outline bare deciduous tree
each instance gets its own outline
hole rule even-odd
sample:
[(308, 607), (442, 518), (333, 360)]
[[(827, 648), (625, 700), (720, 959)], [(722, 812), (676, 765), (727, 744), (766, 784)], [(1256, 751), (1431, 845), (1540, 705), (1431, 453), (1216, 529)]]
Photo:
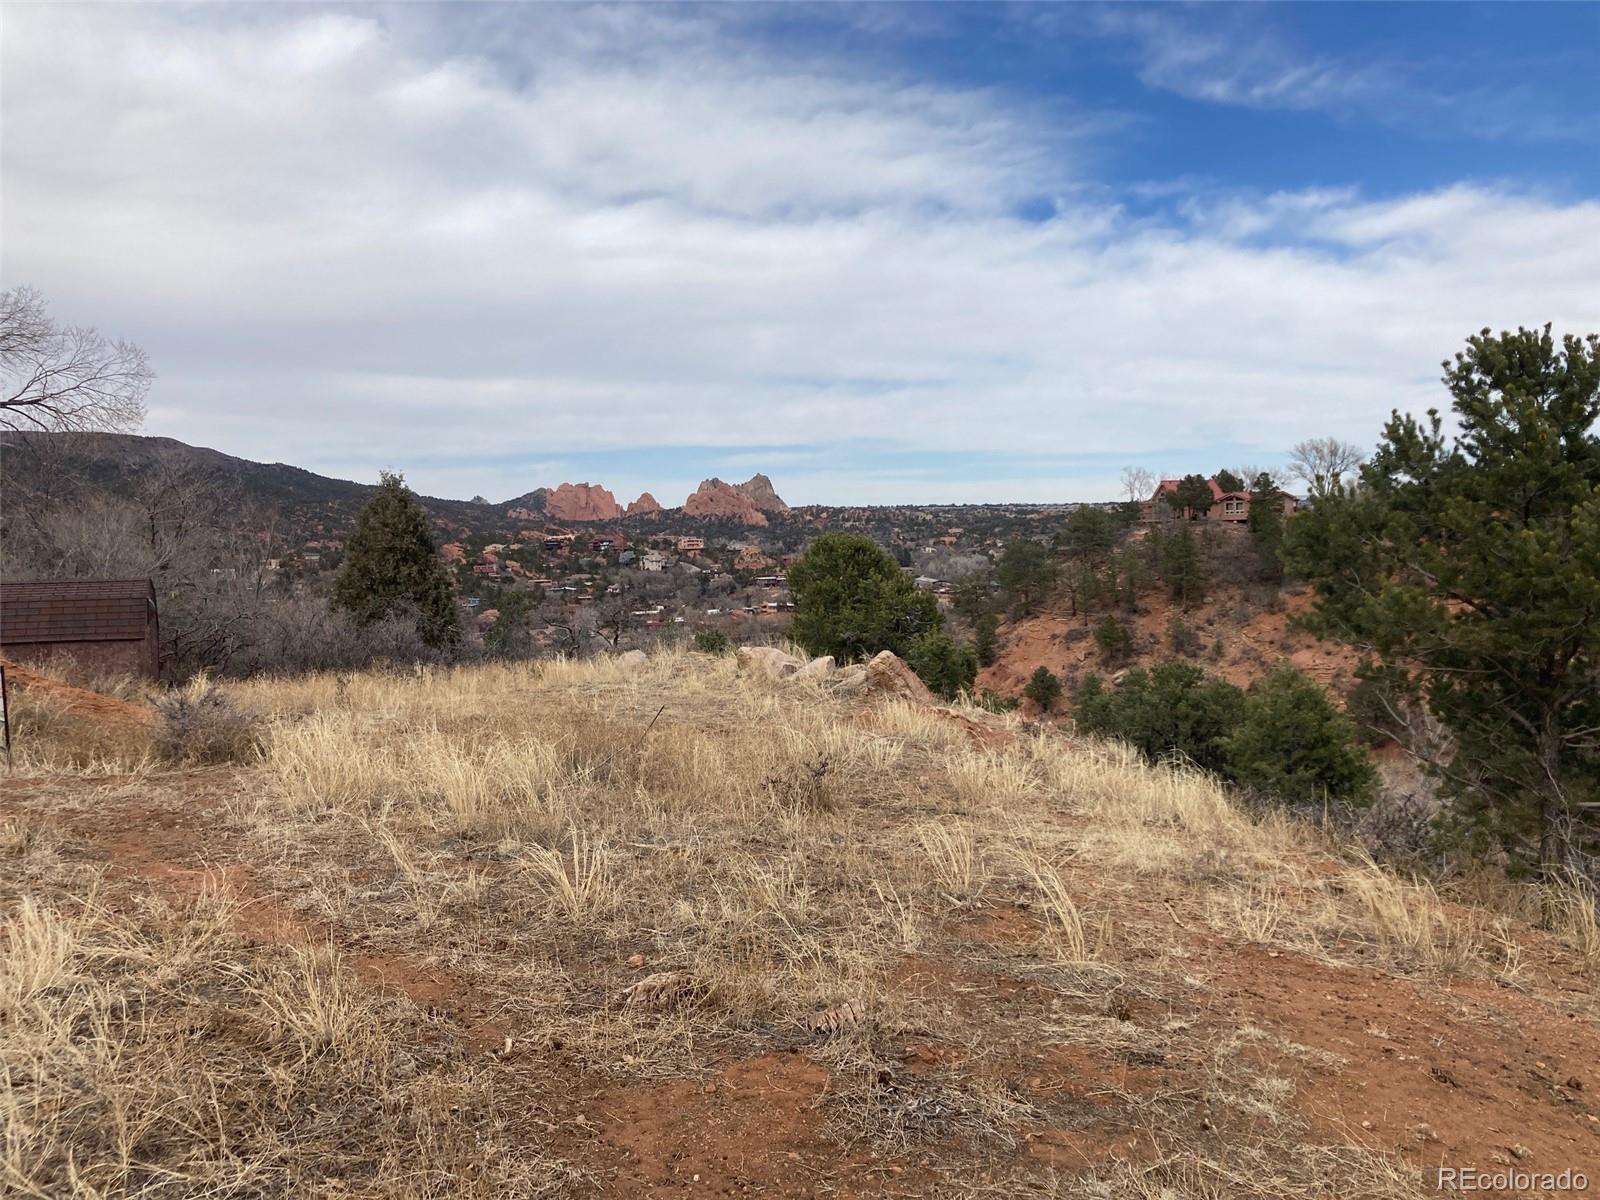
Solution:
[(1145, 468), (1132, 466), (1122, 468), (1120, 477), (1123, 489), (1130, 501), (1141, 501), (1149, 499), (1157, 482), (1156, 474)]
[(1365, 459), (1365, 453), (1359, 446), (1331, 437), (1307, 439), (1298, 443), (1292, 448), (1288, 470), (1290, 477), (1302, 481), (1312, 496), (1325, 496), (1342, 486)]
[(48, 431), (126, 431), (139, 427), (144, 417), (144, 400), (153, 376), (143, 350), (128, 341), (110, 341), (93, 328), (60, 326), (50, 315), (43, 297), (33, 288), (20, 287), (0, 292), (0, 428)]
[(1248, 489), (1263, 473), (1272, 474), (1258, 465), (1247, 462), (1230, 468), (1233, 474), (1243, 481)]

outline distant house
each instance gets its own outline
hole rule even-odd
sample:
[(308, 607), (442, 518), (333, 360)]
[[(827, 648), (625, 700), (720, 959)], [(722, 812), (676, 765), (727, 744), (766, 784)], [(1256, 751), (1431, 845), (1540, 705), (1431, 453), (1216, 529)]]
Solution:
[[(1205, 512), (1197, 515), (1184, 511), (1182, 517), (1217, 523), (1242, 524), (1248, 521), (1252, 497), (1249, 491), (1225, 491), (1213, 477), (1205, 480), (1211, 492), (1212, 506)], [(1156, 523), (1177, 519), (1181, 514), (1165, 497), (1177, 492), (1180, 481), (1176, 479), (1165, 479), (1160, 481), (1153, 496), (1141, 504), (1141, 520)], [(1281, 492), (1278, 501), (1285, 517), (1294, 512), (1298, 503), (1295, 497)]]
[(159, 672), (159, 632), (155, 591), (151, 579), (0, 583), (0, 652), (16, 661), (39, 663), (57, 657), (74, 659), (81, 668), (97, 673), (124, 674), (155, 681)]
[(639, 561), (640, 568), (649, 572), (659, 572), (664, 571), (667, 565), (667, 558), (659, 552), (653, 550), (647, 552)]
[(684, 536), (676, 539), (675, 548), (680, 553), (695, 553), (705, 550), (705, 543), (703, 538), (695, 536)]

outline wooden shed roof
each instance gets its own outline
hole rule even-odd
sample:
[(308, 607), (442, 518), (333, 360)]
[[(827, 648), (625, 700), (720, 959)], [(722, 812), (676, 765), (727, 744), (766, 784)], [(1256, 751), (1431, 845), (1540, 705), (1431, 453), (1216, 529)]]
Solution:
[(129, 640), (142, 640), (155, 610), (155, 592), (150, 579), (97, 580), (0, 583), (0, 644)]

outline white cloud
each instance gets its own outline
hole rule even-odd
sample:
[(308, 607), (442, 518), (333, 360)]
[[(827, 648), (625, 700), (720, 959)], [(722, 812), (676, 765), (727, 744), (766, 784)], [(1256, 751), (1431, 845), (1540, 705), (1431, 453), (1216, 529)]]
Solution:
[[(1252, 446), (1258, 458), (1311, 433), (1371, 441), (1389, 408), (1437, 404), (1436, 364), (1476, 328), (1553, 320), (1563, 328), (1600, 329), (1600, 208), (1469, 186), (1375, 203), (1350, 190), (1196, 199), (1180, 220), (1131, 219), (1111, 205), (1084, 201), (1090, 120), (1068, 134), (995, 95), (791, 58), (739, 36), (736, 22), (653, 9), (487, 9), (466, 25), (409, 9), (338, 16), (299, 8), (38, 7), (7, 12), (4, 279), (44, 288), (62, 314), (142, 341), (160, 371), (148, 429), (248, 456), (366, 477), (382, 465), (485, 459), (485, 466), (412, 467), (413, 482), (434, 493), (511, 495), (555, 479), (518, 476), (507, 457), (547, 465), (575, 452), (639, 446), (800, 447), (874, 439), (910, 452), (1150, 457), (1186, 447)], [(791, 501), (906, 498), (1059, 497), (1109, 481), (1040, 479), (976, 464), (944, 483), (890, 473), (815, 471), (776, 481)], [(1052, 196), (1059, 215), (1040, 225), (1012, 217), (1017, 203)], [(639, 473), (601, 480), (621, 492), (672, 487)]]

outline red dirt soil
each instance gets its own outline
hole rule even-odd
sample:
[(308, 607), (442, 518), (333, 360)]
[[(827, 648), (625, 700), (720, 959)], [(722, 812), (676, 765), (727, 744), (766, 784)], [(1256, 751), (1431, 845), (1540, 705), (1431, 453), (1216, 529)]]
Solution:
[[(1030, 941), (1039, 932), (1038, 916), (1013, 906), (988, 906), (958, 918), (960, 937), (994, 946), (992, 963), (954, 963), (908, 954), (891, 985), (968, 1021), (996, 1021), (1021, 1031), (1046, 1029), (1071, 1011), (1110, 1013), (1133, 1028), (1159, 1031), (1175, 1018), (1218, 1040), (1255, 1027), (1275, 1037), (1243, 1043), (1250, 1064), (1295, 1083), (1291, 1106), (1306, 1118), (1316, 1139), (1360, 1144), (1402, 1158), (1426, 1172), (1441, 1165), (1583, 1170), (1600, 1179), (1600, 1033), (1587, 985), (1561, 969), (1547, 946), (1532, 947), (1542, 965), (1522, 991), (1450, 976), (1411, 980), (1376, 968), (1336, 965), (1191, 929), (1181, 944), (1190, 990), (1113, 1005), (1106, 997), (1080, 998), (1006, 969), (1005, 948)], [(566, 1126), (572, 1153), (595, 1169), (604, 1195), (880, 1196), (938, 1194), (943, 1178), (925, 1173), (918, 1159), (842, 1147), (825, 1127), (822, 1105), (831, 1083), (828, 1071), (799, 1053), (777, 1050), (727, 1063), (713, 1078), (620, 1084), (601, 1075), (584, 1080), (580, 1107)], [(472, 982), (398, 956), (373, 954), (332, 925), (303, 918), (257, 888), (241, 842), (227, 830), (222, 801), (236, 784), (226, 768), (163, 776), (182, 791), (182, 805), (146, 801), (113, 780), (17, 780), (0, 787), (0, 813), (54, 826), (104, 853), (111, 875), (181, 899), (212, 886), (234, 894), (240, 905), (234, 923), (249, 938), (288, 943), (329, 942), (339, 948), (361, 978), (454, 1021), (473, 1050), (492, 1053), (504, 1036), (487, 1018), (488, 998)], [(983, 1061), (968, 1062), (968, 1046), (912, 1036), (901, 1055), (909, 1073), (920, 1077), (960, 1065), (1023, 1089), (1057, 1115), (1025, 1129), (1018, 1152), (1068, 1174), (1152, 1157), (1151, 1118), (1124, 1098), (1203, 1089), (1207, 1062), (1191, 1051), (1149, 1061), (1131, 1059), (1109, 1046), (1041, 1041), (1035, 1032)], [(1178, 916), (1159, 896), (1129, 897), (1120, 919), (1126, 923)], [(1208, 1044), (1186, 1033), (1183, 1047)]]
[(4, 665), (7, 681), (30, 692), (49, 697), (63, 704), (65, 710), (75, 717), (112, 724), (149, 724), (155, 720), (154, 709), (90, 690), (73, 686), (5, 658), (0, 658), (0, 664)]

